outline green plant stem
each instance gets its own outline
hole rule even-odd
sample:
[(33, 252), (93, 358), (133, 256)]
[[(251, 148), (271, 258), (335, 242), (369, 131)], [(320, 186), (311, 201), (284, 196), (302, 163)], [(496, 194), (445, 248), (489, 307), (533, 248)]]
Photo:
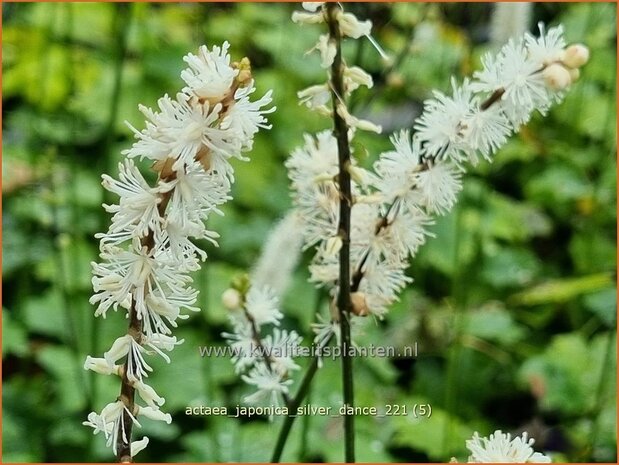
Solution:
[(613, 348), (617, 346), (614, 342), (613, 332), (609, 331), (607, 335), (607, 339), (605, 347), (604, 358), (601, 367), (598, 385), (596, 391), (596, 400), (594, 408), (592, 409), (590, 417), (592, 425), (589, 442), (584, 460), (589, 461), (594, 461), (593, 453), (594, 454), (596, 438), (599, 431), (599, 416), (603, 408), (604, 403), (606, 399), (605, 391), (609, 375), (614, 372), (612, 364), (612, 356)]
[[(341, 331), (342, 377), (343, 399), (344, 406), (354, 407), (353, 360), (348, 350), (351, 346), (351, 337), (349, 319), (352, 308), (351, 295), (350, 250), (350, 230), (352, 201), (350, 172), (351, 158), (348, 134), (348, 127), (344, 119), (337, 110), (339, 106), (343, 105), (344, 87), (343, 78), (344, 66), (341, 49), (341, 33), (336, 15), (341, 11), (341, 6), (337, 3), (328, 3), (326, 7), (326, 15), (330, 38), (336, 44), (336, 54), (331, 69), (331, 81), (334, 130), (334, 136), (337, 140), (339, 169), (338, 176), (338, 182), (340, 193), (340, 203), (338, 233), (342, 241), (339, 258), (339, 292), (337, 298), (337, 306)], [(354, 415), (344, 415), (345, 461), (351, 463), (355, 461), (354, 444)]]
[(284, 420), (282, 427), (278, 436), (271, 460), (272, 463), (277, 463), (280, 461), (283, 450), (288, 438), (293, 423), (296, 417), (296, 411), (307, 394), (313, 379), (318, 369), (319, 357), (314, 357), (305, 374), (296, 396), (289, 401), (288, 406), (289, 415)]

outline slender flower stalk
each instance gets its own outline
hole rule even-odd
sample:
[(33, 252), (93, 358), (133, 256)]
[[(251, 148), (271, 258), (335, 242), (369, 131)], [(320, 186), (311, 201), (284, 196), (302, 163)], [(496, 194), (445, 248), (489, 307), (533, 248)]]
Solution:
[[(338, 4), (327, 4), (326, 9), (326, 15), (329, 32), (329, 40), (335, 43), (335, 53), (331, 67), (331, 84), (334, 128), (333, 134), (337, 141), (338, 155), (338, 172), (337, 181), (339, 189), (339, 221), (337, 233), (337, 240), (339, 251), (339, 272), (337, 301), (338, 317), (341, 327), (342, 367), (343, 399), (344, 406), (353, 407), (354, 403), (353, 376), (353, 360), (348, 350), (351, 345), (351, 336), (349, 319), (352, 311), (352, 304), (350, 290), (350, 243), (352, 198), (350, 166), (351, 166), (351, 153), (348, 136), (348, 123), (345, 116), (350, 116), (342, 99), (345, 90), (344, 85), (344, 65), (342, 57), (341, 44), (342, 37), (346, 24), (353, 23), (357, 20), (352, 15), (348, 14), (347, 21), (343, 21), (346, 15)], [(345, 415), (344, 420), (345, 448), (345, 461), (351, 463), (355, 461), (354, 436), (354, 415)], [(355, 26), (348, 26), (349, 30)]]
[[(222, 334), (233, 351), (232, 361), (235, 365), (236, 372), (240, 374), (243, 381), (257, 389), (254, 393), (244, 397), (243, 401), (253, 405), (265, 402), (269, 405), (287, 404), (289, 400), (289, 387), (293, 381), (290, 377), (290, 373), (301, 368), (292, 360), (298, 349), (302, 338), (294, 331), (283, 330), (279, 328), (283, 315), (279, 309), (279, 300), (275, 292), (270, 287), (252, 285), (247, 278), (236, 279), (232, 287), (224, 292), (222, 299), (224, 305), (230, 312), (230, 321), (234, 332)], [(265, 335), (265, 328), (272, 328), (271, 334)]]
[[(159, 410), (166, 400), (144, 381), (152, 370), (145, 357), (156, 353), (169, 363), (171, 358), (165, 353), (184, 342), (171, 335), (179, 320), (189, 317), (182, 310), (196, 311), (197, 290), (192, 289), (190, 273), (199, 269), (207, 255), (191, 239), (206, 239), (213, 243), (219, 235), (206, 229), (204, 223), (212, 212), (222, 214), (218, 207), (230, 199), (229, 191), (234, 179), (230, 158), (246, 159), (241, 153), (251, 149), (254, 135), (261, 128), (269, 128), (264, 115), (275, 109), (262, 109), (271, 102), (271, 92), (253, 102), (249, 97), (255, 90), (248, 59), (231, 64), (227, 42), (220, 47), (200, 47), (198, 55), (188, 54), (184, 59), (189, 66), (180, 75), (187, 85), (173, 98), (166, 95), (158, 101), (159, 110), (139, 107), (147, 119), (145, 129), (140, 131), (130, 126), (137, 140), (130, 149), (123, 151), (126, 158), (119, 166), (119, 180), (103, 175), (103, 187), (120, 197), (117, 205), (103, 205), (113, 216), (108, 232), (96, 235), (100, 240), (100, 263), (92, 263), (94, 294), (89, 302), (98, 305), (94, 315), (105, 317), (110, 308), (116, 311), (121, 307), (127, 311), (128, 333), (116, 340), (102, 358), (87, 357), (84, 368), (103, 374), (120, 376), (121, 382), (120, 395), (99, 413), (92, 412), (84, 424), (104, 434), (119, 462), (131, 462), (134, 456), (148, 444), (148, 438), (131, 443), (133, 425), (140, 427), (139, 417), (171, 423), (171, 416)], [(149, 159), (158, 177), (154, 187), (150, 186), (137, 168), (132, 158)], [(137, 404), (136, 394), (146, 405)]]
[[(483, 68), (461, 84), (453, 80), (451, 95), (436, 92), (424, 104), (424, 112), (413, 124), (414, 132), (402, 131), (392, 136), (393, 150), (380, 154), (371, 171), (358, 167), (353, 157), (343, 157), (340, 148), (346, 149), (341, 133), (325, 131), (305, 138), (305, 146), (294, 150), (286, 163), (291, 181), (295, 206), (305, 222), (304, 245), (317, 250), (310, 268), (311, 280), (327, 288), (337, 301), (339, 311), (327, 322), (316, 325), (316, 342), (327, 340), (334, 336), (344, 341), (345, 324), (355, 325), (369, 315), (382, 319), (402, 290), (411, 280), (405, 273), (410, 259), (431, 234), (428, 229), (435, 215), (444, 215), (455, 205), (467, 163), (476, 165), (482, 158), (489, 161), (499, 148), (530, 119), (535, 110), (544, 115), (552, 105), (560, 101), (570, 85), (578, 79), (581, 67), (588, 61), (588, 49), (581, 45), (566, 46), (561, 25), (547, 30), (540, 23), (540, 37), (529, 34), (509, 41), (496, 55), (487, 54), (482, 60)], [(337, 88), (333, 81), (339, 67), (334, 67), (328, 84), (313, 86), (299, 93), (300, 101), (317, 112), (342, 120), (353, 129), (346, 135), (352, 138), (355, 129), (373, 129), (372, 123), (361, 122), (348, 113), (344, 99), (349, 89), (344, 78), (344, 88)], [(339, 5), (330, 4), (310, 13), (298, 13), (292, 20), (311, 24), (328, 23), (341, 16)], [(278, 461), (293, 420), (286, 418), (273, 459)], [(327, 47), (333, 42), (331, 36), (320, 39), (315, 49), (321, 51), (322, 62), (332, 55)], [(341, 254), (349, 256), (349, 271), (342, 266)], [(327, 107), (330, 90), (335, 111)], [(309, 383), (319, 364), (308, 371)], [(305, 393), (301, 389), (292, 401), (297, 402)], [(342, 166), (349, 176), (341, 176)], [(357, 25), (365, 31), (364, 22)]]

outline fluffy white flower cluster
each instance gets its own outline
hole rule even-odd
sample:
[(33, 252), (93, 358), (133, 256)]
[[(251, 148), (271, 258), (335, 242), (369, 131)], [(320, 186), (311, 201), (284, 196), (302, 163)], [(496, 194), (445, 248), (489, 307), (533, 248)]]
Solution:
[(544, 115), (552, 104), (561, 100), (565, 89), (579, 77), (579, 68), (588, 61), (588, 49), (581, 45), (572, 45), (566, 48), (562, 26), (554, 27), (547, 31), (540, 22), (540, 37), (535, 37), (528, 33), (517, 40), (512, 39), (495, 55), (487, 54), (482, 58), (483, 69), (474, 73), (473, 81), (465, 80), (461, 87), (452, 81), (453, 94), (449, 96), (434, 91), (434, 98), (425, 102), (423, 115), (417, 120), (415, 138), (419, 144), (419, 154), (423, 159), (442, 160), (457, 164), (466, 161), (476, 164), (481, 156), (489, 160), (492, 154), (523, 124), (527, 123), (535, 109)]
[[(267, 403), (269, 405), (279, 405), (282, 399), (287, 400), (289, 385), (293, 382), (289, 376), (292, 371), (300, 369), (293, 359), (298, 352), (302, 338), (294, 331), (281, 330), (279, 326), (283, 315), (279, 309), (279, 300), (272, 289), (253, 285), (245, 292), (232, 288), (225, 291), (222, 297), (223, 303), (231, 311), (230, 318), (233, 329), (233, 333), (222, 333), (233, 353), (233, 361), (237, 373), (242, 373), (241, 379), (257, 389), (254, 393), (245, 397), (244, 401), (251, 404)], [(271, 328), (271, 333), (265, 336), (263, 334), (265, 327)], [(241, 288), (248, 287), (242, 284)]]
[[(527, 34), (519, 40), (510, 41), (495, 57), (488, 55), (483, 60), (484, 68), (460, 86), (452, 81), (453, 93), (451, 97), (436, 91), (433, 98), (425, 102), (423, 113), (414, 124), (414, 136), (406, 130), (392, 136), (393, 150), (381, 154), (370, 172), (353, 164), (349, 168), (353, 182), (350, 239), (353, 312), (357, 318), (370, 314), (381, 318), (410, 279), (404, 274), (411, 258), (429, 235), (427, 227), (433, 223), (432, 215), (443, 215), (452, 208), (462, 187), (461, 179), (465, 162), (477, 163), (481, 157), (489, 159), (522, 124), (528, 121), (535, 110), (545, 113), (552, 103), (560, 100), (566, 87), (577, 78), (577, 70), (588, 60), (588, 50), (582, 45), (565, 46), (561, 27), (552, 28), (547, 33), (540, 24), (540, 38)], [(339, 273), (337, 253), (342, 244), (338, 234), (340, 196), (335, 176), (338, 170), (337, 142), (329, 130), (315, 136), (306, 136), (305, 146), (294, 150), (286, 163), (291, 181), (295, 205), (306, 224), (304, 231), (304, 247), (316, 246), (317, 252), (310, 268), (312, 280), (328, 287), (336, 296)], [(569, 81), (556, 85), (567, 74)], [(324, 329), (321, 325), (319, 337), (324, 340)]]
[(534, 452), (531, 446), (534, 444), (535, 440), (528, 437), (528, 433), (524, 432), (522, 437), (518, 436), (512, 439), (510, 433), (502, 433), (501, 430), (497, 430), (487, 438), (482, 436), (481, 439), (476, 431), (472, 439), (466, 441), (466, 447), (470, 450), (471, 455), (468, 459), (468, 463), (550, 463), (551, 459), (547, 456), (538, 452)]
[[(214, 243), (218, 235), (206, 229), (204, 222), (212, 212), (222, 213), (217, 208), (228, 200), (231, 184), (234, 180), (230, 157), (244, 159), (242, 152), (251, 149), (254, 136), (260, 128), (270, 128), (264, 115), (275, 109), (264, 109), (271, 101), (271, 91), (256, 101), (249, 100), (255, 90), (248, 59), (231, 64), (227, 42), (221, 47), (200, 47), (198, 55), (189, 54), (183, 58), (189, 67), (180, 74), (186, 85), (174, 99), (166, 95), (158, 101), (158, 112), (142, 106), (140, 110), (147, 118), (145, 130), (140, 131), (130, 126), (138, 140), (124, 153), (127, 158), (119, 166), (119, 180), (103, 175), (103, 186), (120, 197), (118, 205), (103, 205), (113, 215), (109, 231), (95, 236), (100, 239), (101, 263), (92, 263), (94, 296), (89, 301), (97, 306), (95, 315), (105, 317), (110, 309), (126, 308), (129, 322), (129, 333), (118, 338), (102, 358), (87, 357), (84, 368), (106, 375), (115, 374), (122, 378), (121, 395), (98, 414), (93, 411), (84, 424), (93, 428), (95, 433), (103, 432), (114, 453), (119, 455), (118, 445), (127, 445), (131, 439), (129, 421), (139, 426), (137, 417), (142, 416), (171, 423), (171, 416), (158, 410), (165, 400), (143, 381), (152, 369), (143, 356), (156, 353), (169, 362), (166, 353), (182, 342), (171, 334), (179, 319), (189, 318), (182, 310), (196, 311), (197, 291), (192, 288), (189, 273), (200, 268), (199, 262), (207, 256), (192, 240), (206, 239)], [(134, 157), (151, 159), (158, 178), (154, 186), (149, 185), (133, 161)], [(146, 445), (148, 438), (131, 445), (129, 459)], [(134, 403), (135, 391), (147, 406), (143, 407)]]

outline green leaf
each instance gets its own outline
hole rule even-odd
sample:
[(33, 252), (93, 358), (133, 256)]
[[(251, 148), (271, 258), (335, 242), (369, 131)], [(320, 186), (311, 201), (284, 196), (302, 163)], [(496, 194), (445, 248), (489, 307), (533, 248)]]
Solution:
[(526, 290), (510, 296), (508, 301), (515, 305), (536, 305), (550, 303), (567, 302), (582, 294), (590, 293), (605, 289), (614, 282), (610, 273), (600, 273), (597, 274), (580, 277), (555, 280), (551, 280)]
[(29, 352), (26, 328), (19, 322), (14, 320), (9, 310), (3, 307), (2, 310), (2, 358), (4, 359), (6, 355), (11, 354), (19, 356), (24, 356)]
[[(522, 365), (519, 375), (522, 382), (528, 384), (535, 395), (539, 397), (541, 406), (544, 410), (552, 412), (559, 412), (565, 415), (577, 415), (591, 410), (597, 402), (597, 396), (598, 388), (591, 388), (598, 385), (603, 371), (615, 372), (616, 362), (615, 351), (612, 350), (608, 366), (605, 361), (605, 350), (609, 334), (602, 334), (589, 341), (585, 340), (578, 332), (555, 336), (543, 354), (530, 358)], [(614, 384), (614, 376), (607, 376), (607, 383)]]
[(497, 341), (506, 344), (512, 344), (522, 339), (526, 334), (525, 330), (522, 326), (515, 322), (511, 314), (506, 309), (499, 305), (488, 305), (488, 306), (467, 312), (465, 316), (464, 331), (467, 335), (475, 336), (486, 340)]
[[(462, 457), (467, 456), (465, 441), (471, 438), (475, 429), (457, 418), (450, 415), (440, 408), (432, 406), (432, 413), (429, 418), (423, 417), (416, 418), (410, 413), (406, 416), (398, 416), (394, 418), (396, 433), (393, 441), (395, 445), (411, 447), (428, 455), (431, 461), (437, 461), (448, 462), (451, 456)], [(404, 403), (412, 413), (414, 404), (428, 404), (427, 399), (419, 397), (409, 397)]]
[(521, 287), (531, 283), (539, 274), (541, 270), (541, 266), (539, 261), (535, 255), (529, 250), (524, 248), (512, 248), (502, 247), (497, 250), (494, 248), (492, 255), (487, 251), (487, 256), (484, 261), (484, 265), (481, 273), (484, 280), (493, 286), (498, 288), (514, 286), (515, 287)]
[(85, 408), (86, 400), (84, 395), (85, 389), (85, 370), (83, 370), (83, 361), (78, 359), (78, 357), (65, 347), (47, 345), (37, 351), (36, 358), (39, 364), (45, 368), (56, 381), (54, 394), (57, 396), (57, 407), (59, 412), (68, 413), (77, 412)]
[(39, 296), (32, 296), (25, 302), (23, 310), (24, 314), (24, 322), (30, 332), (34, 332), (49, 336), (56, 337), (64, 341), (68, 335), (68, 328), (64, 306), (60, 293), (56, 289), (52, 289)]
[(584, 304), (591, 312), (595, 314), (608, 326), (614, 328), (617, 320), (617, 293), (615, 288), (610, 288), (605, 290), (599, 291), (585, 296), (583, 299)]

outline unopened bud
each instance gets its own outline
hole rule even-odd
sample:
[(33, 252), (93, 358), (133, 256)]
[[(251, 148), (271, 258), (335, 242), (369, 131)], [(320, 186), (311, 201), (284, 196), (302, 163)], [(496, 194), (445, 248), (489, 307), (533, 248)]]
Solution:
[(361, 85), (365, 86), (369, 88), (373, 87), (373, 80), (371, 76), (361, 68), (357, 66), (347, 67), (344, 70), (344, 78), (349, 81), (348, 83), (348, 87), (351, 91), (355, 89)]
[(302, 2), (302, 7), (306, 10), (312, 12), (316, 12), (324, 3), (325, 2)]
[(352, 313), (358, 316), (367, 316), (370, 312), (367, 303), (366, 298), (364, 293), (360, 292), (351, 292)]
[(352, 165), (348, 165), (347, 169), (351, 177), (357, 184), (362, 185), (366, 185), (368, 180), (368, 176), (367, 171), (360, 167)]
[(296, 11), (292, 13), (292, 20), (294, 23), (311, 24), (318, 24), (324, 22), (324, 17), (322, 12), (316, 13), (311, 13)]
[(237, 289), (230, 288), (223, 292), (222, 297), (222, 303), (226, 309), (231, 310), (235, 310), (240, 308), (242, 304), (242, 298), (240, 293)]
[(568, 47), (565, 51), (563, 58), (563, 63), (567, 66), (571, 68), (578, 68), (582, 66), (588, 62), (589, 58), (589, 49), (585, 46), (581, 44), (575, 44)]
[(327, 240), (325, 252), (326, 256), (330, 257), (334, 256), (339, 252), (342, 247), (343, 241), (342, 243), (342, 239), (339, 235), (337, 236), (331, 237)]
[(341, 10), (339, 10), (336, 16), (343, 34), (352, 38), (357, 39), (363, 36), (367, 36), (371, 33), (372, 23), (368, 20), (362, 21), (358, 20), (354, 14), (350, 13), (345, 13)]
[(572, 83), (577, 82), (580, 76), (580, 72), (579, 69), (575, 68), (571, 68), (567, 71), (569, 71), (571, 81)]
[(562, 90), (566, 88), (570, 85), (571, 81), (570, 74), (566, 68), (559, 64), (555, 63), (550, 65), (544, 69), (543, 74), (544, 79), (547, 86), (554, 90)]

